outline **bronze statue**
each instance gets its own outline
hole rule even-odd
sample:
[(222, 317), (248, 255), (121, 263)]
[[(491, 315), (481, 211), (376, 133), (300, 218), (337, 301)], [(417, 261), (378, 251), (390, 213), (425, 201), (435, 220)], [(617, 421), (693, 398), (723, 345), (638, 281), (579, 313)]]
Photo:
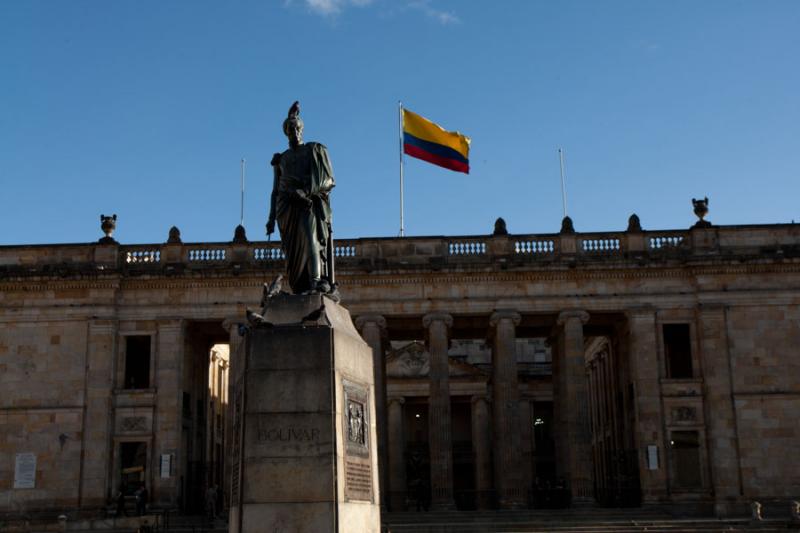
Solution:
[(337, 295), (334, 273), (331, 219), (332, 215), (329, 196), (335, 183), (327, 148), (321, 144), (312, 142), (303, 143), (303, 122), (299, 115), (300, 111), (299, 102), (295, 102), (290, 109), (287, 118), (283, 123), (283, 130), (288, 139), (289, 149), (273, 156), (271, 163), (274, 171), (274, 180), (266, 232), (268, 236), (274, 232), (277, 219), (281, 237), (281, 246), (286, 257), (288, 283), (295, 294), (319, 293)]

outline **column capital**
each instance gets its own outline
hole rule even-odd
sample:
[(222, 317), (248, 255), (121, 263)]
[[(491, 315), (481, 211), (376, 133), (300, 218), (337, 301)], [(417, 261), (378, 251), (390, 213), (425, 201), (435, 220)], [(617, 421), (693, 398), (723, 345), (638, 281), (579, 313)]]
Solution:
[(511, 320), (516, 327), (521, 321), (521, 315), (517, 312), (513, 310), (495, 310), (490, 317), (490, 326), (493, 327), (497, 326), (501, 320)]
[(655, 320), (656, 308), (650, 305), (641, 305), (643, 306), (632, 307), (625, 310), (625, 315), (628, 321), (639, 320)]
[(185, 320), (181, 318), (165, 318), (157, 320), (157, 329), (160, 331), (171, 329), (181, 330), (185, 324)]
[(477, 403), (482, 401), (487, 404), (491, 403), (491, 399), (488, 395), (479, 394), (471, 396), (471, 404), (474, 405)]
[(382, 331), (386, 329), (387, 323), (385, 317), (379, 314), (366, 314), (360, 315), (355, 319), (355, 324), (356, 328), (360, 331), (368, 324), (372, 323), (376, 325)]
[(443, 321), (448, 328), (452, 327), (453, 323), (453, 319), (452, 315), (446, 313), (440, 312), (436, 312), (427, 314), (423, 318), (423, 326), (428, 329), (433, 323), (437, 321)]
[(233, 328), (233, 331), (238, 331), (238, 326), (244, 322), (243, 318), (235, 318), (227, 317), (222, 322), (222, 327), (231, 334)]
[(118, 328), (118, 320), (115, 318), (101, 318), (93, 317), (88, 321), (90, 330), (94, 332), (95, 331), (116, 331)]
[(701, 303), (697, 305), (697, 311), (702, 318), (706, 319), (714, 317), (716, 318), (723, 319), (725, 314), (726, 308), (725, 304), (717, 303)]
[(387, 398), (387, 405), (390, 404), (394, 402), (398, 403), (399, 405), (403, 405), (405, 402), (405, 398), (401, 396), (392, 396)]
[(557, 325), (564, 325), (568, 320), (573, 319), (579, 319), (581, 322), (581, 324), (586, 324), (589, 319), (589, 313), (584, 310), (574, 309), (576, 310), (566, 310), (559, 313), (557, 321)]

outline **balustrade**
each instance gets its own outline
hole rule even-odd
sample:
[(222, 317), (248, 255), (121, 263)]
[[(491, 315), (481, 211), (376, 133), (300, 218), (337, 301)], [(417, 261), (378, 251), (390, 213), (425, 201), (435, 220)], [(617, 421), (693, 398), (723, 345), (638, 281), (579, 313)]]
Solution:
[(124, 260), (126, 264), (134, 264), (138, 265), (143, 264), (150, 264), (159, 263), (161, 259), (161, 252), (159, 249), (145, 248), (140, 249), (127, 249), (123, 251), (124, 255)]
[[(512, 255), (516, 261), (530, 262), (559, 260), (577, 253), (585, 261), (615, 260), (625, 253), (649, 252), (653, 254), (665, 254), (681, 251), (688, 261), (696, 249), (704, 256), (709, 253), (708, 245), (689, 236), (693, 230), (662, 230), (631, 234), (622, 232), (531, 235), (515, 235), (501, 240), (486, 236), (372, 238), (338, 240), (334, 242), (334, 256), (348, 266), (357, 264), (366, 268), (382, 268), (393, 265), (451, 265), (503, 261)], [(276, 267), (286, 259), (279, 242), (261, 242), (241, 244), (219, 243), (177, 243), (98, 246), (94, 244), (31, 246), (0, 246), (0, 271), (6, 275), (31, 275), (55, 264), (62, 270), (74, 264), (78, 269), (94, 264), (99, 269), (109, 269), (114, 264), (121, 268), (150, 269), (168, 264), (185, 263), (197, 268), (207, 265), (216, 267), (229, 264)], [(713, 226), (718, 245), (713, 253), (746, 254), (761, 254), (766, 247), (794, 254), (800, 240), (796, 224), (757, 226)]]
[(649, 249), (656, 250), (667, 248), (672, 248), (680, 246), (684, 241), (684, 235), (662, 235), (656, 235), (649, 237), (648, 242)]
[(450, 241), (448, 245), (448, 255), (462, 255), (466, 256), (477, 255), (482, 255), (486, 254), (486, 243), (482, 241), (477, 241), (470, 240), (466, 241)]
[(282, 249), (278, 246), (271, 247), (257, 247), (253, 249), (253, 257), (255, 261), (279, 261), (285, 259), (285, 255)]
[(336, 244), (334, 247), (334, 256), (338, 258), (356, 257), (356, 246), (353, 244)]
[(620, 239), (616, 237), (608, 238), (597, 238), (581, 239), (581, 250), (583, 253), (596, 254), (613, 254), (620, 253), (621, 251)]
[(226, 249), (222, 248), (197, 248), (195, 249), (190, 249), (188, 253), (188, 258), (189, 262), (221, 262), (226, 260)]
[(555, 241), (551, 239), (536, 239), (532, 240), (515, 241), (514, 246), (514, 250), (516, 254), (538, 255), (553, 254), (555, 251)]

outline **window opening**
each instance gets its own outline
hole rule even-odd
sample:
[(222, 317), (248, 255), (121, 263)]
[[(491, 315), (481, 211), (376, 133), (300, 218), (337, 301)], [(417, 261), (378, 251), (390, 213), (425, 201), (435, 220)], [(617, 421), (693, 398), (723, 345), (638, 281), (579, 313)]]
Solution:
[(690, 329), (688, 324), (664, 324), (663, 328), (664, 350), (667, 368), (667, 377), (672, 379), (689, 378), (693, 378), (690, 335)]
[(148, 335), (126, 336), (125, 366), (124, 389), (144, 389), (149, 388), (150, 383), (151, 337)]

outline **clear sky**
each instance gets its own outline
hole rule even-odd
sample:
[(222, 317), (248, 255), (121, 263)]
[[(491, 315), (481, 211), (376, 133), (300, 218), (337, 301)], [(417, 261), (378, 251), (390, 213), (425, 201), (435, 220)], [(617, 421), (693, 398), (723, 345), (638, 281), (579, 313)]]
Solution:
[(406, 235), (465, 235), (490, 233), (496, 216), (504, 217), (512, 233), (557, 233), (562, 215), (557, 146), (565, 147), (568, 209), (578, 231), (623, 231), (630, 213), (637, 212), (645, 229), (688, 228), (694, 221), (690, 198), (709, 196), (709, 220), (718, 224), (786, 223), (800, 218), (800, 0), (467, 1), (463, 0), (116, 1), (4, 0), (0, 6), (0, 244), (86, 242), (100, 238), (99, 214), (118, 214), (117, 239), (124, 244), (165, 242), (170, 225), (178, 225), (185, 242), (230, 240), (239, 221), (239, 160), (247, 158), (245, 224), (250, 240), (262, 240), (272, 182), (270, 155), (287, 147), (280, 126), (292, 101), (300, 99), (306, 138), (328, 145), (337, 182), (333, 197), (335, 236), (345, 238), (399, 234), (398, 131), (397, 103), (472, 138), (471, 173), (466, 176), (406, 157)]

